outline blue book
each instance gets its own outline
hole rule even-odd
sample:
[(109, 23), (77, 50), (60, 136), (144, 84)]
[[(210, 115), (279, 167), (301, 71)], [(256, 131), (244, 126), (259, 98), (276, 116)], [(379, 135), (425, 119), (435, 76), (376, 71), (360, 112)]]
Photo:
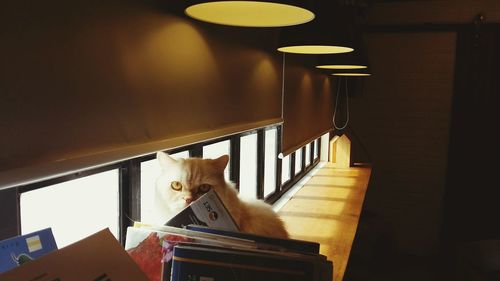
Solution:
[(38, 258), (46, 254), (54, 251), (58, 249), (51, 228), (48, 228), (28, 234), (14, 237), (0, 241), (0, 273), (7, 271), (25, 263)]
[(276, 238), (265, 236), (258, 235), (242, 232), (225, 230), (217, 228), (201, 226), (202, 225), (195, 225), (191, 224), (186, 226), (187, 229), (202, 232), (215, 234), (245, 239), (251, 240), (256, 242), (275, 246), (284, 248), (288, 250), (312, 254), (319, 254), (320, 250), (320, 244), (316, 242), (302, 240), (292, 239), (284, 239)]

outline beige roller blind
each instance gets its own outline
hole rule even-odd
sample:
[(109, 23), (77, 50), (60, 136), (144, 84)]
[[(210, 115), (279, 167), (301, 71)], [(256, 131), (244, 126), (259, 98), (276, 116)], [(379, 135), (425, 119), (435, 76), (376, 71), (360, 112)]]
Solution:
[(285, 77), (284, 106), (282, 152), (285, 156), (291, 153), (332, 129), (332, 122), (334, 101), (331, 88), (334, 80), (328, 75), (321, 75), (313, 69), (287, 63), (286, 66)]
[(273, 31), (218, 28), (211, 25), (205, 25), (146, 6), (139, 1), (67, 1), (29, 2), (8, 0), (0, 13), (2, 43), (0, 47), (0, 125), (0, 189), (19, 184), (64, 174), (88, 167), (97, 166), (161, 150), (281, 122), (281, 60), (277, 54), (265, 51), (267, 42), (272, 42)]

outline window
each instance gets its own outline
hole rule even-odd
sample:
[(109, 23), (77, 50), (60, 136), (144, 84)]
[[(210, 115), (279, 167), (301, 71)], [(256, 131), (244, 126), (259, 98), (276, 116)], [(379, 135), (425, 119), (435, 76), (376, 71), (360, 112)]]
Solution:
[(277, 129), (273, 128), (265, 131), (265, 152), (264, 175), (264, 197), (266, 197), (272, 193), (276, 190), (276, 170), (277, 148)]
[[(141, 162), (141, 221), (146, 222), (153, 222), (154, 219), (153, 214), (153, 205), (154, 201), (156, 180), (161, 172), (161, 168), (159, 164), (157, 158), (147, 161)], [(178, 153), (170, 154), (173, 158), (189, 158), (189, 151), (183, 151)]]
[[(228, 140), (224, 140), (226, 141), (223, 141), (203, 146), (203, 158), (210, 158), (214, 159), (219, 157), (223, 155), (230, 155), (230, 141)], [(225, 178), (227, 180), (229, 180), (229, 173), (230, 169), (228, 164), (224, 172)]]
[(297, 174), (301, 172), (302, 168), (302, 148), (299, 148), (299, 149), (295, 151), (295, 174)]
[[(155, 154), (137, 158), (110, 166), (99, 168), (99, 173), (95, 170), (75, 174), (52, 180), (51, 182), (64, 182), (47, 186), (48, 182), (19, 187), (20, 225), (14, 225), (20, 228), (23, 234), (48, 227), (52, 228), (59, 247), (63, 247), (104, 228), (109, 228), (118, 239), (128, 225), (127, 216), (133, 216), (139, 207), (141, 215), (140, 220), (146, 222), (154, 222), (153, 209), (156, 181), (162, 171)], [(305, 162), (311, 164), (310, 154), (314, 153), (314, 159), (320, 157), (320, 139), (315, 139), (313, 152), (311, 149), (312, 143), (307, 145), (305, 154), (300, 149), (278, 161), (277, 157), (279, 142), (280, 127), (273, 126), (249, 132), (236, 134), (216, 143), (210, 142), (193, 144), (183, 147), (184, 151), (169, 154), (175, 158), (188, 158), (190, 153), (207, 158), (216, 158), (224, 154), (234, 153), (231, 157), (239, 161), (224, 171), (227, 180), (232, 169), (239, 185), (240, 194), (245, 197), (257, 198), (259, 185), (263, 184), (261, 192), (268, 202), (274, 202), (293, 183), (299, 179), (294, 175), (303, 170), (301, 157), (306, 157)], [(125, 192), (120, 196), (120, 178), (122, 176), (121, 188), (134, 192), (140, 187), (140, 203), (135, 203), (136, 194)], [(130, 203), (141, 205), (132, 207), (133, 214), (123, 214), (119, 206), (129, 206)], [(140, 162), (138, 169), (130, 169), (128, 173), (121, 174), (119, 167), (130, 165), (134, 167)], [(264, 137), (264, 142), (260, 141), (259, 137)], [(277, 187), (280, 178), (281, 186)], [(139, 184), (135, 179), (140, 178)], [(120, 199), (125, 201), (120, 203)]]
[(119, 226), (119, 173), (117, 169), (68, 181), (27, 192), (21, 193), (20, 201), (21, 219), (21, 229), (23, 234), (39, 230), (44, 228), (51, 227), (58, 246), (60, 248), (86, 237), (98, 231), (108, 227), (114, 235), (118, 238)]
[(252, 198), (257, 198), (257, 134), (253, 132), (252, 134), (241, 137), (240, 142), (240, 184), (239, 186), (241, 196)]
[(305, 166), (308, 167), (311, 163), (310, 159), (311, 155), (311, 143), (309, 143), (306, 145), (305, 152), (306, 152), (305, 157)]
[(315, 140), (314, 143), (314, 160), (316, 160), (318, 158), (319, 154), (320, 153), (318, 153), (320, 149), (319, 144), (319, 138)]
[(282, 159), (282, 185), (287, 182), (291, 178), (290, 171), (290, 156), (288, 155)]

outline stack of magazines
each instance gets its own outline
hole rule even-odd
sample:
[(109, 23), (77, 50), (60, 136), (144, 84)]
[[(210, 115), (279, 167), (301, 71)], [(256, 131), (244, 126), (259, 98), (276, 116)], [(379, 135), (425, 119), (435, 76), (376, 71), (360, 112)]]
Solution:
[(229, 281), (281, 280), (294, 281), (331, 281), (333, 274), (333, 263), (319, 253), (319, 243), (301, 240), (287, 239), (281, 239), (239, 232), (236, 224), (215, 192), (210, 191), (171, 219), (164, 225), (154, 225), (137, 222), (127, 229), (125, 249), (131, 256), (151, 281), (216, 281), (220, 280)]
[(236, 231), (231, 231), (196, 225), (189, 225), (185, 228), (180, 228), (168, 226), (158, 226), (137, 223), (134, 227), (128, 227), (125, 248), (151, 281), (167, 281), (194, 280), (199, 281), (232, 280), (274, 280), (301, 281), (306, 280), (315, 281), (332, 280), (333, 264), (323, 255), (319, 254), (319, 243), (290, 239), (281, 239), (255, 235)]

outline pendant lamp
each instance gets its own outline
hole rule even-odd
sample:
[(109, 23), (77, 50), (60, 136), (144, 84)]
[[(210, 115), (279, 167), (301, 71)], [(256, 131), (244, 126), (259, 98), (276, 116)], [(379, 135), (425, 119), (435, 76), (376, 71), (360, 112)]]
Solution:
[(371, 76), (371, 74), (366, 72), (337, 72), (339, 73), (334, 73), (331, 75), (336, 76), (340, 76), (357, 77), (362, 77)]
[(371, 76), (371, 73), (368, 68), (358, 69), (352, 69), (354, 68), (349, 69), (343, 68), (345, 69), (332, 69), (333, 73), (332, 71), (331, 75), (336, 76), (355, 77), (362, 77)]
[(188, 0), (188, 6), (185, 10), (185, 14), (192, 18), (202, 21), (216, 24), (243, 27), (278, 27), (298, 25), (308, 22), (314, 19), (315, 15), (311, 10), (310, 0), (285, 0), (263, 1), (259, 0), (245, 1), (224, 1), (226, 0), (214, 1)]
[(316, 63), (316, 68), (320, 69), (329, 70), (347, 70), (364, 69), (368, 68), (367, 60), (356, 51), (352, 52), (346, 53), (341, 54), (325, 55), (318, 56), (317, 65)]
[(352, 52), (354, 49), (352, 46), (352, 32), (354, 19), (351, 15), (350, 8), (343, 7), (337, 3), (338, 1), (325, 0), (327, 1), (315, 1), (314, 9), (316, 12), (316, 18), (310, 22), (299, 26), (285, 27), (280, 30), (278, 51), (286, 53), (305, 54), (335, 54)]
[(349, 41), (345, 33), (341, 31), (338, 33), (335, 29), (329, 28), (331, 26), (324, 23), (320, 20), (316, 19), (317, 20), (298, 26), (283, 28), (280, 32), (280, 36), (277, 50), (284, 53), (303, 54), (335, 54), (352, 52), (354, 49), (349, 46)]

